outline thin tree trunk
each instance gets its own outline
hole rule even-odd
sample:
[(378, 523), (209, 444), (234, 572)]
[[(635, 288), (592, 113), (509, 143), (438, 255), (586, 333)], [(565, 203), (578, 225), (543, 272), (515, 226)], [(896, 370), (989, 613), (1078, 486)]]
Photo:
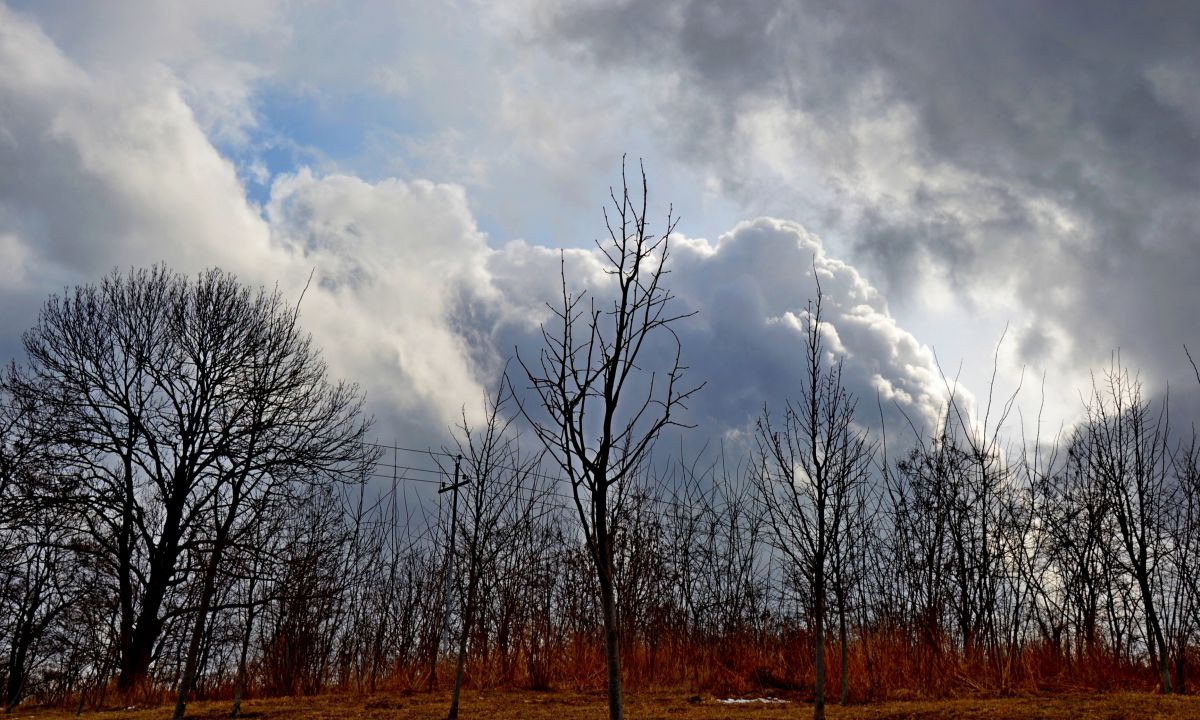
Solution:
[(594, 560), (597, 568), (604, 625), (610, 720), (623, 720), (623, 701), (620, 662), (619, 633), (619, 622), (614, 593), (615, 571), (613, 558), (612, 533), (608, 525), (608, 513), (607, 498), (602, 477), (598, 482), (600, 490), (593, 495), (594, 535)]
[(190, 640), (184, 671), (179, 683), (177, 697), (172, 720), (182, 720), (186, 709), (186, 702), (198, 671), (201, 647), (205, 633), (205, 626), (215, 588), (216, 571), (220, 558), (222, 541), (218, 541), (212, 552), (205, 574), (200, 605)]
[(1181, 651), (1176, 655), (1176, 677), (1174, 690), (1176, 694), (1181, 695), (1186, 694), (1185, 683), (1186, 653)]
[[(848, 644), (848, 629), (843, 597), (839, 601), (839, 607), (838, 611), (839, 619), (840, 672), (840, 704), (845, 707), (849, 702), (849, 667)], [(838, 595), (845, 595), (841, 591)]]
[(606, 580), (601, 580), (601, 596), (605, 630), (605, 646), (607, 666), (607, 679), (609, 699), (609, 720), (623, 720), (623, 703), (619, 649), (619, 628), (613, 588), (613, 582), (611, 576)]
[(230, 715), (233, 720), (237, 720), (241, 711), (241, 702), (244, 696), (247, 680), (247, 656), (252, 634), (252, 630), (255, 614), (253, 603), (253, 589), (254, 581), (252, 578), (249, 595), (250, 602), (247, 614), (247, 620), (240, 649), (234, 696)]
[(1152, 649), (1156, 666), (1160, 676), (1161, 687), (1163, 694), (1171, 693), (1170, 665), (1168, 659), (1167, 647), (1158, 617), (1153, 604), (1153, 598), (1146, 573), (1140, 572), (1137, 579), (1146, 608), (1147, 620), (1151, 633), (1151, 644), (1157, 646)]
[(478, 572), (472, 567), (468, 587), (466, 603), (464, 610), (463, 622), (459, 638), (455, 675), (450, 708), (448, 715), (448, 720), (457, 720), (461, 688), (464, 674), (467, 645), (472, 628), (474, 618), (478, 579)]
[(815, 664), (814, 720), (825, 720), (825, 688), (826, 678), (825, 655), (825, 637), (826, 593), (822, 561), (814, 573), (815, 616), (814, 625)]

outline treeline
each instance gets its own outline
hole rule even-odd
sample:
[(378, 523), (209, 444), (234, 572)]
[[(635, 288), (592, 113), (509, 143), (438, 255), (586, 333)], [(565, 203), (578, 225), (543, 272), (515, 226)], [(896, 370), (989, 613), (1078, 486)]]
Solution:
[[(458, 687), (599, 688), (606, 684), (605, 615), (611, 615), (624, 680), (637, 686), (686, 686), (697, 691), (832, 690), (844, 700), (1025, 690), (1140, 688), (1184, 692), (1200, 659), (1200, 454), (1194, 432), (1172, 432), (1165, 398), (1147, 398), (1137, 377), (1117, 362), (1097, 378), (1084, 406), (1086, 419), (1063, 437), (1022, 437), (1009, 400), (974, 417), (952, 396), (936, 429), (912, 425), (871, 434), (824, 341), (819, 296), (807, 313), (801, 386), (760, 417), (747, 453), (661, 462), (641, 454), (606, 486), (599, 516), (588, 480), (565, 477), (563, 457), (519, 428), (545, 420), (524, 383), (512, 379), (487, 400), (482, 422), (461, 421), (451, 446), (426, 452), (370, 444), (359, 390), (333, 380), (280, 294), (251, 290), (217, 270), (190, 279), (157, 268), (120, 274), (49, 300), (24, 341), (26, 360), (6, 370), (0, 388), (0, 676), (7, 709), (24, 701), (94, 707), (119, 699), (176, 699), (179, 717), (188, 698), (242, 697), (329, 691)], [(602, 550), (598, 531), (579, 518), (605, 519)]]

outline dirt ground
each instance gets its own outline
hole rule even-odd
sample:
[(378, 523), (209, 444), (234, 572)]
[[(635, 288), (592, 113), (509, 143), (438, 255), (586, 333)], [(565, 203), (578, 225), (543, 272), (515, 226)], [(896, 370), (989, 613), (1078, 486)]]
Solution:
[[(1036, 718), (1051, 720), (1074, 718), (1093, 720), (1147, 719), (1200, 720), (1200, 696), (1177, 697), (1130, 693), (1102, 695), (1080, 694), (981, 699), (892, 702), (828, 708), (828, 717), (850, 720), (919, 720), (941, 718), (992, 720)], [(449, 694), (403, 694), (381, 693), (373, 695), (330, 695), (252, 700), (243, 703), (243, 717), (253, 720), (344, 720), (351, 717), (377, 720), (403, 718), (440, 720), (446, 716)], [(606, 718), (605, 695), (567, 692), (465, 691), (459, 715), (464, 720), (475, 718), (494, 720), (566, 720)], [(724, 703), (712, 696), (689, 696), (685, 693), (655, 692), (631, 694), (627, 699), (627, 716), (632, 719), (702, 720), (726, 718), (760, 719), (811, 717), (811, 706), (801, 701)], [(151, 708), (126, 708), (84, 714), (85, 718), (113, 720), (164, 720), (172, 715), (169, 705)], [(229, 717), (229, 702), (197, 702), (189, 706), (188, 717), (214, 719)], [(10, 717), (56, 720), (74, 717), (73, 711), (19, 708)]]

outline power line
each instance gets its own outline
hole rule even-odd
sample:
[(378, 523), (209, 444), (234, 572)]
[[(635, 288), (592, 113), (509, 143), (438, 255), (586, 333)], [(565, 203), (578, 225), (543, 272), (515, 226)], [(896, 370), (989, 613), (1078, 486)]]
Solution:
[[(546, 488), (509, 482), (503, 485), (506, 489), (535, 493), (565, 501), (557, 505), (535, 497), (529, 499), (524, 502), (539, 506), (544, 510), (563, 509), (572, 508), (575, 499), (572, 495)], [(653, 504), (690, 512), (705, 510), (716, 512), (729, 508), (731, 504), (727, 501), (722, 504), (706, 507), (702, 505), (686, 503), (661, 497), (646, 496)], [(443, 481), (416, 477), (396, 476), (378, 473), (369, 473), (364, 476), (372, 479), (419, 483), (444, 486)], [(439, 469), (426, 468), (380, 463), (379, 467), (399, 469), (433, 475), (445, 476), (445, 472)], [(721, 528), (731, 527), (744, 532), (749, 532), (755, 529), (739, 523), (731, 526), (720, 523)], [(531, 475), (558, 480), (562, 480), (549, 475), (531, 473)], [(514, 470), (510, 467), (493, 466), (497, 469)]]
[[(456, 453), (427, 449), (423, 449), (377, 443), (363, 442), (368, 446), (429, 456), (434, 455), (446, 457), (455, 457)], [(565, 477), (536, 472), (530, 469), (497, 464), (490, 466), (496, 470), (506, 471), (543, 479), (558, 483), (568, 481)], [(376, 463), (379, 467), (396, 469), (445, 476), (445, 470), (439, 469), (418, 468), (406, 465), (382, 463)], [(699, 509), (695, 504), (682, 502), (661, 497), (652, 497), (655, 503), (681, 510), (693, 511)], [(575, 501), (574, 496), (543, 488), (515, 485), (511, 485), (512, 489), (518, 490), (537, 491), (566, 500)], [(729, 509), (731, 502), (727, 501), (709, 508), (713, 510)], [(439, 481), (423, 480), (412, 477), (412, 481), (432, 483)]]

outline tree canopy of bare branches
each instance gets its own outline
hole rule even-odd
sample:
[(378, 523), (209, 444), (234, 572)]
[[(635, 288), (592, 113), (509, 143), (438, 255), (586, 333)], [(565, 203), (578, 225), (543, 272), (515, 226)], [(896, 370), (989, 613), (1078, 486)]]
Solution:
[[(226, 556), (272, 508), (279, 511), (292, 486), (362, 475), (374, 458), (363, 442), (368, 425), (362, 416), (362, 395), (353, 385), (331, 382), (319, 354), (298, 325), (298, 308), (287, 305), (279, 292), (254, 291), (218, 269), (188, 278), (159, 267), (109, 275), (99, 286), (87, 285), (48, 300), (35, 326), (23, 336), (28, 362), (6, 374), (5, 387), (12, 396), (38, 408), (43, 440), (67, 466), (48, 493), (48, 504), (68, 508), (98, 560), (110, 570), (119, 607), (119, 688), (127, 693), (148, 675), (166, 619), (183, 614), (193, 619), (192, 639), (179, 689), (179, 716), (191, 685), (219, 570)], [(173, 599), (173, 590), (194, 574), (203, 578), (197, 597)]]
[(815, 662), (814, 719), (824, 719), (826, 669), (825, 662), (826, 629), (830, 584), (838, 598), (841, 635), (843, 699), (847, 685), (845, 618), (846, 583), (857, 530), (865, 521), (865, 505), (861, 502), (863, 488), (870, 476), (874, 450), (869, 437), (854, 422), (856, 402), (841, 383), (841, 361), (827, 354), (822, 323), (822, 298), (818, 280), (818, 293), (805, 314), (802, 367), (797, 401), (786, 402), (782, 422), (776, 426), (766, 409), (757, 425), (757, 458), (753, 466), (774, 547), (786, 557), (804, 582), (813, 622), (812, 639)]
[[(571, 292), (564, 265), (559, 303), (549, 306), (554, 316), (542, 329), (543, 347), (536, 362), (517, 357), (535, 399), (522, 402), (521, 411), (572, 487), (574, 501), (596, 570), (604, 619), (610, 717), (617, 720), (623, 716), (613, 540), (620, 522), (624, 488), (646, 464), (651, 449), (665, 427), (681, 424), (677, 414), (701, 385), (687, 385), (680, 342), (672, 326), (691, 314), (674, 310), (673, 297), (666, 285), (670, 237), (676, 224), (669, 212), (662, 234), (653, 234), (647, 218), (648, 184), (642, 168), (640, 190), (630, 187), (622, 167), (622, 189), (609, 191), (613, 208), (604, 211), (608, 237), (596, 243), (605, 260), (612, 296), (599, 298)], [(675, 346), (664, 367), (647, 366), (650, 345), (662, 338)]]

